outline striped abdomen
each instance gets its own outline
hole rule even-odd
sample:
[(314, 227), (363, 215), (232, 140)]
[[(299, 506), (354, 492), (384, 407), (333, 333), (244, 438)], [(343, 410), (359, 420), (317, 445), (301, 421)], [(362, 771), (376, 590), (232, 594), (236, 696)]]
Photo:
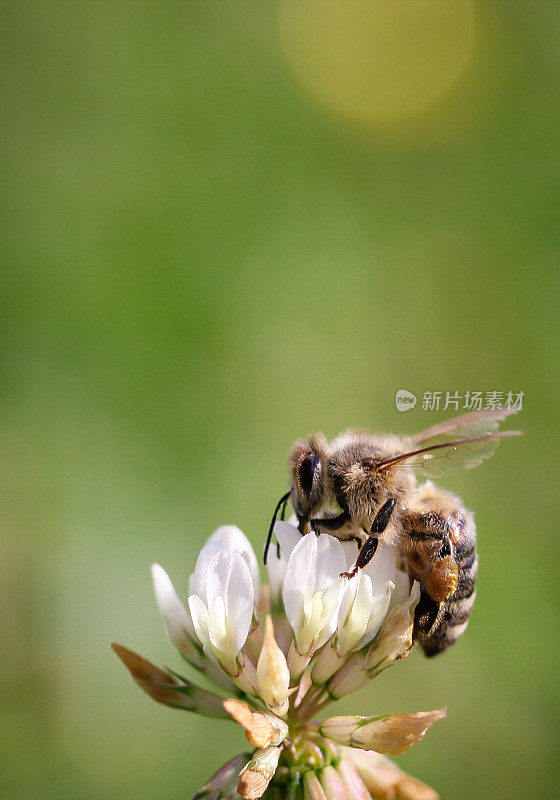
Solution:
[(413, 636), (421, 645), (427, 656), (436, 655), (455, 643), (466, 629), (475, 597), (475, 584), (478, 566), (478, 558), (476, 552), (476, 530), (472, 514), (464, 509), (459, 498), (429, 483), (422, 487), (403, 520), (405, 550), (410, 572), (421, 583), (421, 597), (416, 609)]
[(476, 595), (475, 584), (478, 567), (478, 558), (473, 544), (470, 548), (470, 553), (462, 558), (460, 552), (464, 548), (457, 548), (455, 553), (458, 569), (458, 585), (456, 591), (445, 601), (438, 605), (438, 609), (433, 626), (428, 629), (428, 633), (418, 637), (426, 656), (432, 656), (436, 655), (455, 643), (466, 629)]

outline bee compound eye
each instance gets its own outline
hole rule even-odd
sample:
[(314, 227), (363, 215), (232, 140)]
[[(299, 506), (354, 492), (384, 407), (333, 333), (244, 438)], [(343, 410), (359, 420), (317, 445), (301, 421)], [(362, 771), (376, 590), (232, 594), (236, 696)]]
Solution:
[(300, 488), (305, 495), (309, 496), (312, 490), (315, 473), (320, 467), (320, 458), (310, 452), (302, 461), (299, 467), (298, 476)]
[(373, 458), (364, 458), (360, 463), (361, 467), (366, 470), (369, 471), (373, 469), (375, 465), (375, 462)]

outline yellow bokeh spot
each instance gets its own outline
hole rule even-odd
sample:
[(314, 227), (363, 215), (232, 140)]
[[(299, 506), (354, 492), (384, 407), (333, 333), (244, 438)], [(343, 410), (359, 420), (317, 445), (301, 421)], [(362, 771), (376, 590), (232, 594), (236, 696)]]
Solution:
[(463, 71), (472, 53), (474, 38), (474, 14), (471, 0), (282, 0), (279, 19), (281, 43), (288, 60), (302, 84), (318, 99), (329, 107), (345, 115), (377, 124), (416, 116), (434, 104), (447, 92)]

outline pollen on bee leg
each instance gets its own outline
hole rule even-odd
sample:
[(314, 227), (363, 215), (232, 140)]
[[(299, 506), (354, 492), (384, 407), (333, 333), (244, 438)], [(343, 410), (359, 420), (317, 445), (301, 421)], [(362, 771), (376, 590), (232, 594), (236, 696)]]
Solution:
[(436, 560), (433, 565), (426, 583), (426, 589), (431, 598), (437, 602), (443, 602), (448, 598), (456, 591), (458, 584), (458, 568), (457, 564), (451, 555)]

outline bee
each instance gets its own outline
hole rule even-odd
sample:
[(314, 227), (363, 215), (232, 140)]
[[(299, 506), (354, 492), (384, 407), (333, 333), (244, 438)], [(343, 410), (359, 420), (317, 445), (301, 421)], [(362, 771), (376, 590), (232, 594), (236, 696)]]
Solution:
[[(419, 642), (427, 656), (434, 656), (456, 642), (465, 630), (475, 598), (475, 583), (478, 566), (474, 517), (460, 498), (436, 485), (430, 478), (439, 477), (451, 468), (471, 468), (492, 456), (501, 438), (518, 435), (519, 431), (498, 431), (498, 422), (519, 409), (514, 407), (478, 410), (440, 423), (410, 438), (349, 429), (330, 442), (320, 433), (294, 443), (289, 458), (291, 488), (278, 502), (271, 522), (264, 555), (265, 564), (277, 515), (291, 501), (301, 534), (328, 533), (342, 540), (356, 540), (359, 549), (355, 567), (341, 576), (350, 578), (367, 565), (374, 555), (380, 540), (390, 543), (398, 549), (400, 567), (421, 584), (420, 598), (415, 611), (413, 641)], [(418, 476), (428, 480), (418, 483)]]

